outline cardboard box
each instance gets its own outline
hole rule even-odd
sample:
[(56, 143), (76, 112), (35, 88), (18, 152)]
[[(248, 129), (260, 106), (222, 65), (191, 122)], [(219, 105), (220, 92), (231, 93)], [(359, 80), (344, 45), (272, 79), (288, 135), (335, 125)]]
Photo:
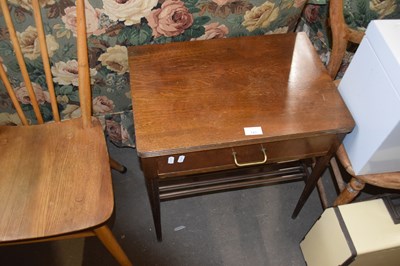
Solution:
[(368, 201), (344, 205), (326, 209), (301, 242), (300, 245), (305, 261), (308, 266), (335, 266), (339, 265), (366, 266), (396, 266), (400, 265), (400, 223), (396, 225), (382, 199)]

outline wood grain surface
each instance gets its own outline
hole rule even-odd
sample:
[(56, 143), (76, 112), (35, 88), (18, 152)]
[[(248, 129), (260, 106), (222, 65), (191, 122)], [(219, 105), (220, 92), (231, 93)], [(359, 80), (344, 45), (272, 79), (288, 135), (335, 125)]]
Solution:
[[(185, 152), (206, 150), (297, 138), (304, 136), (317, 136), (323, 134), (348, 133), (354, 126), (354, 122), (331, 79), (304, 32), (284, 34), (200, 41), (129, 47), (130, 78), (131, 82), (137, 151), (142, 158)], [(244, 127), (261, 127), (264, 134), (248, 136), (244, 134)]]
[(9, 126), (0, 128), (0, 230), (0, 242), (34, 239), (75, 232), (102, 224), (110, 217), (113, 209), (113, 196), (108, 153), (106, 147), (102, 128), (99, 122), (95, 122), (91, 128), (83, 129), (81, 119), (75, 119), (69, 121), (39, 125), (17, 127)]

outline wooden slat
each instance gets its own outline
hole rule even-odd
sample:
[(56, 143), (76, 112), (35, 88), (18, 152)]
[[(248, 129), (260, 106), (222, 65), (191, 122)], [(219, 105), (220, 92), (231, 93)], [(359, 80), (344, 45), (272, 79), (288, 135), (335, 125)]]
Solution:
[(83, 127), (91, 127), (91, 98), (90, 81), (89, 62), (88, 62), (86, 25), (85, 12), (84, 0), (76, 0), (77, 24), (77, 37), (78, 71), (79, 89), (79, 93), (83, 125)]
[(50, 95), (51, 103), (53, 114), (53, 119), (58, 122), (60, 121), (60, 117), (58, 109), (57, 101), (54, 88), (51, 71), (48, 52), (45, 35), (43, 27), (42, 16), (41, 18), (40, 8), (38, 0), (33, 0), (32, 4), (34, 12), (34, 17), (38, 34), (38, 38), (39, 40), (42, 59), (46, 78), (47, 86)]
[(22, 110), (14, 91), (9, 81), (6, 73), (4, 69), (2, 64), (0, 62), (0, 77), (9, 95), (21, 121), (23, 125), (28, 125), (28, 122), (26, 117)]
[(10, 36), (14, 49), (15, 54), (18, 62), (25, 85), (28, 91), (32, 106), (38, 122), (38, 124), (43, 124), (44, 122), (43, 118), (41, 114), (39, 106), (29, 76), (23, 56), (16, 33), (10, 14), (6, 0), (0, 0), (0, 4), (7, 27), (9, 31)]

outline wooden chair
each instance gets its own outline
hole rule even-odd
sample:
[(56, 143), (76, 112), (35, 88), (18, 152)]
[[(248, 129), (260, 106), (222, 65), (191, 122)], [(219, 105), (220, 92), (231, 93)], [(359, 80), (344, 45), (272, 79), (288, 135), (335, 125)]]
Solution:
[(347, 47), (348, 43), (350, 42), (358, 44), (360, 43), (364, 35), (364, 31), (358, 31), (349, 27), (345, 22), (343, 11), (343, 0), (330, 0), (329, 3), (329, 16), (330, 26), (332, 34), (332, 49), (329, 61), (327, 67), (329, 73), (332, 78), (335, 78), (338, 72), (345, 54)]
[(121, 265), (131, 265), (130, 261), (114, 237), (106, 223), (112, 214), (114, 206), (110, 162), (116, 169), (124, 172), (125, 168), (109, 157), (101, 125), (97, 119), (91, 116), (91, 97), (86, 35), (84, 0), (77, 0), (77, 39), (79, 70), (79, 91), (82, 117), (66, 121), (60, 120), (51, 74), (45, 39), (38, 0), (33, 0), (32, 4), (40, 45), (53, 112), (54, 122), (44, 123), (28, 73), (12, 22), (6, 0), (0, 0), (0, 6), (6, 22), (14, 49), (38, 123), (30, 126), (7, 77), (5, 70), (0, 63), (0, 75), (23, 125), (19, 126), (0, 126), (0, 246), (91, 236), (96, 236)]
[[(395, 189), (400, 189), (400, 172), (363, 175), (355, 175), (345, 149), (343, 145), (341, 145), (338, 150), (336, 155), (343, 167), (352, 178), (346, 187), (343, 181), (339, 168), (335, 159), (331, 160), (331, 166), (338, 183), (338, 186), (341, 192), (335, 201), (333, 206), (349, 203), (356, 197), (366, 184), (368, 184), (384, 188)], [(327, 67), (329, 73), (333, 79), (335, 78), (339, 69), (346, 51), (347, 46), (349, 42), (360, 44), (365, 32), (353, 30), (346, 25), (343, 13), (343, 0), (331, 0), (329, 8), (330, 24), (332, 35), (332, 50), (329, 63)]]

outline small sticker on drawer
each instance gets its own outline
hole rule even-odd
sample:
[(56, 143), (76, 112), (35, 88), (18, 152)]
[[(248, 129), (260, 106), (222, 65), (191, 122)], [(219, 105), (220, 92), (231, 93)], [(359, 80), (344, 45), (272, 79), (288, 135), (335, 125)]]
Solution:
[(245, 127), (244, 129), (245, 135), (263, 135), (263, 132), (261, 127)]
[(185, 155), (180, 155), (178, 158), (177, 162), (179, 163), (183, 163), (185, 158)]
[(174, 164), (174, 159), (176, 159), (172, 156), (171, 156), (169, 157), (168, 158), (168, 164)]

